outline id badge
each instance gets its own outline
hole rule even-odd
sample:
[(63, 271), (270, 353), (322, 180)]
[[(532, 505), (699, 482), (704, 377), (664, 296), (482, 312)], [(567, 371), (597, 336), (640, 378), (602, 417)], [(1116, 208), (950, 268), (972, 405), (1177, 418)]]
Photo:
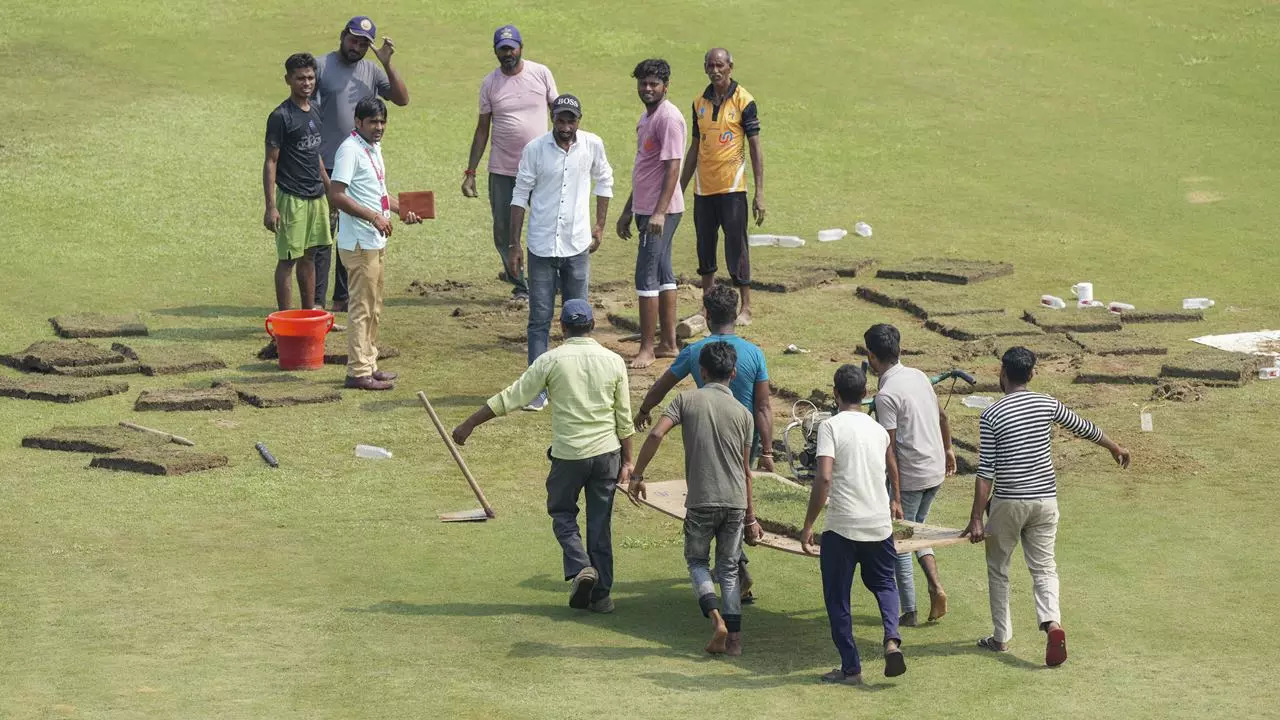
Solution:
[(381, 209), (384, 213), (389, 212), (390, 208), (389, 200), (389, 196), (384, 194), (380, 200)]

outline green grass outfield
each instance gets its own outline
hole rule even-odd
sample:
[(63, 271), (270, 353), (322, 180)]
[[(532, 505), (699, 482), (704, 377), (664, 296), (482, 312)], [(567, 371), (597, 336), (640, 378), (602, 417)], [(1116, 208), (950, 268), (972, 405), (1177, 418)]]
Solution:
[[(1278, 382), (1211, 392), (1204, 402), (1155, 406), (1155, 434), (1137, 433), (1146, 389), (1087, 390), (1046, 382), (1136, 452), (1132, 471), (1119, 473), (1104, 455), (1065, 441), (1059, 564), (1072, 660), (1060, 670), (1045, 671), (1025, 572), (1014, 559), (1014, 653), (996, 658), (972, 647), (989, 628), (982, 552), (967, 545), (938, 551), (953, 611), (938, 625), (903, 631), (910, 673), (883, 681), (870, 594), (855, 590), (856, 631), (868, 664), (869, 691), (819, 686), (817, 676), (838, 662), (825, 623), (816, 562), (762, 550), (753, 555), (761, 601), (745, 615), (745, 656), (734, 662), (703, 657), (705, 626), (689, 590), (675, 522), (620, 502), (615, 517), (617, 613), (587, 617), (568, 610), (542, 493), (549, 417), (523, 415), (479, 429), (465, 452), (501, 517), (485, 525), (441, 526), (434, 515), (475, 505), (412, 393), (423, 388), (452, 425), (522, 369), (524, 352), (494, 339), (523, 325), (514, 313), (472, 323), (448, 317), (457, 300), (406, 294), (410, 280), (475, 282), (473, 310), (500, 303), (486, 204), (458, 194), (493, 27), (517, 22), (531, 58), (551, 65), (561, 89), (583, 99), (584, 128), (603, 135), (625, 196), (640, 105), (629, 73), (636, 60), (661, 55), (673, 63), (672, 96), (682, 108), (702, 89), (701, 53), (713, 44), (734, 50), (738, 77), (760, 100), (768, 171), (768, 231), (806, 235), (867, 220), (876, 238), (756, 253), (756, 274), (781, 277), (812, 261), (867, 254), (890, 260), (940, 254), (1014, 262), (1016, 274), (973, 288), (986, 301), (1017, 309), (1087, 279), (1100, 296), (1154, 309), (1194, 295), (1219, 301), (1205, 324), (1159, 329), (1168, 337), (1274, 327), (1280, 314), (1275, 237), (1280, 4), (1257, 0), (1020, 3), (934, 2), (553, 3), (538, 12), (508, 3), (384, 3), (312, 11), (302, 3), (104, 2), (8, 3), (0, 46), (0, 199), (4, 209), (2, 351), (51, 336), (46, 318), (75, 309), (144, 310), (158, 340), (195, 342), (231, 360), (230, 373), (130, 380), (130, 393), (74, 406), (0, 400), (0, 716), (8, 718), (805, 717), (1263, 717), (1279, 705), (1272, 634), (1280, 593), (1273, 560)], [(262, 137), (266, 114), (286, 96), (281, 61), (293, 51), (329, 52), (349, 14), (368, 12), (395, 41), (413, 102), (392, 110), (385, 147), (392, 190), (435, 188), (441, 220), (395, 231), (389, 254), (384, 339), (401, 348), (399, 388), (309, 408), (139, 415), (130, 411), (137, 391), (256, 371), (262, 319), (272, 306), (273, 240), (260, 226)], [(760, 296), (750, 337), (764, 345), (778, 383), (819, 388), (871, 321), (899, 321), (909, 342), (924, 330), (905, 315), (855, 301), (850, 283), (790, 296)], [(85, 470), (86, 456), (19, 449), (22, 435), (55, 424), (111, 423), (128, 418), (163, 427), (231, 457), (230, 468), (173, 479)], [(610, 236), (593, 262), (596, 281), (629, 278), (633, 248)], [(959, 526), (968, 511), (968, 479), (946, 484), (936, 521)], [(691, 217), (678, 234), (677, 270), (693, 270)], [(673, 438), (650, 475), (677, 475), (680, 455)], [(391, 447), (392, 461), (354, 459), (357, 441)], [(269, 471), (252, 450), (265, 440), (283, 464)], [(808, 356), (780, 355), (790, 341), (816, 350)]]

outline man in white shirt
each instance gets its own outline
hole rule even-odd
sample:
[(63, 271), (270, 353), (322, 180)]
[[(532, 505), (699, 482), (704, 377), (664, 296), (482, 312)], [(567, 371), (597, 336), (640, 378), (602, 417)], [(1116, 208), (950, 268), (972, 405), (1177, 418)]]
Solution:
[(885, 487), (886, 468), (891, 453), (888, 434), (876, 421), (860, 410), (866, 387), (866, 377), (860, 369), (846, 363), (834, 375), (834, 389), (840, 412), (819, 425), (817, 441), (818, 467), (801, 536), (802, 547), (812, 554), (814, 524), (828, 500), (825, 531), (822, 535), (820, 560), (824, 597), (833, 639), (841, 657), (841, 666), (822, 676), (822, 681), (852, 685), (862, 685), (860, 657), (852, 635), (850, 599), (854, 570), (860, 563), (862, 584), (875, 595), (883, 622), (886, 678), (906, 673), (898, 626), (899, 601), (895, 581), (896, 559), (889, 499)]
[[(330, 203), (339, 211), (337, 246), (349, 278), (348, 365), (345, 387), (367, 390), (392, 390), (395, 374), (378, 370), (376, 345), (382, 302), (383, 274), (386, 242), (392, 231), (390, 213), (399, 213), (398, 198), (388, 192), (380, 142), (387, 123), (387, 107), (379, 97), (366, 97), (354, 108), (355, 130), (337, 149), (331, 181)], [(402, 219), (406, 224), (422, 222), (413, 212), (407, 212)]]
[[(551, 109), (554, 130), (531, 141), (522, 151), (511, 203), (511, 235), (508, 250), (508, 266), (519, 272), (524, 263), (521, 241), (526, 212), (529, 216), (527, 281), (530, 299), (527, 332), (529, 365), (547, 350), (557, 287), (563, 301), (588, 298), (589, 257), (600, 245), (614, 179), (601, 138), (578, 128), (582, 112), (580, 102), (572, 95), (559, 95)], [(544, 392), (525, 409), (537, 411), (544, 408), (548, 399)], [(596, 195), (594, 220), (590, 216), (589, 195)]]
[[(952, 446), (948, 416), (940, 407), (931, 381), (923, 371), (900, 364), (900, 331), (892, 325), (882, 323), (871, 326), (864, 334), (870, 369), (880, 377), (875, 402), (876, 419), (889, 433), (892, 461), (889, 466), (891, 497), (896, 504), (895, 515), (912, 522), (925, 522), (932, 504), (946, 476), (955, 474), (955, 455)], [(904, 553), (897, 557), (897, 579), (901, 609), (900, 626), (917, 626), (917, 607), (911, 553)], [(926, 577), (930, 599), (929, 621), (938, 620), (947, 613), (947, 597), (941, 583), (937, 565), (932, 548), (923, 548), (915, 554)]]

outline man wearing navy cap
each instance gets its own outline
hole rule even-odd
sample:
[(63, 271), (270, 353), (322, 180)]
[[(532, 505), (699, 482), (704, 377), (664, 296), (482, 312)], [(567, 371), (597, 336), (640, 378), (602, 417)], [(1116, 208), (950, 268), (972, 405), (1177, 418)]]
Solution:
[(465, 197), (478, 197), (476, 186), (476, 170), (492, 133), (492, 147), (488, 163), (488, 191), (493, 221), (493, 236), (495, 247), (503, 263), (505, 278), (513, 285), (512, 294), (518, 300), (528, 301), (528, 290), (524, 275), (509, 265), (507, 252), (510, 236), (510, 208), (522, 150), (530, 141), (547, 132), (548, 110), (558, 93), (551, 71), (545, 66), (522, 57), (523, 47), (522, 36), (514, 25), (504, 25), (493, 33), (493, 47), (500, 66), (484, 77), (479, 94), (479, 116), (461, 189)]
[[(354, 109), (360, 101), (375, 94), (399, 106), (407, 105), (410, 97), (404, 81), (390, 61), (396, 48), (391, 38), (384, 36), (381, 46), (373, 51), (381, 65), (363, 59), (376, 38), (376, 28), (372, 20), (364, 15), (350, 19), (341, 33), (339, 49), (322, 57), (317, 65), (315, 94), (320, 105), (322, 142), (319, 154), (327, 172), (332, 175), (337, 148), (351, 135), (355, 128)], [(330, 245), (318, 249), (313, 257), (316, 275), (315, 292), (315, 306), (325, 306), (332, 253)], [(339, 258), (335, 264), (333, 312), (346, 312), (348, 299), (347, 274)], [(337, 211), (331, 207), (330, 219), (332, 235), (337, 235)]]
[[(552, 412), (551, 470), (546, 482), (548, 513), (553, 521), (553, 530), (562, 548), (564, 577), (571, 583), (569, 606), (606, 614), (615, 608), (610, 593), (613, 580), (611, 517), (614, 497), (618, 484), (628, 484), (632, 468), (629, 386), (626, 367), (621, 357), (591, 339), (594, 322), (591, 306), (584, 298), (565, 300), (560, 318), (565, 343), (540, 355), (516, 382), (492, 398), (451, 433), (455, 443), (463, 445), (477, 426), (522, 407), (542, 393), (549, 395)], [(585, 490), (587, 543), (584, 549), (578, 522), (578, 500)]]

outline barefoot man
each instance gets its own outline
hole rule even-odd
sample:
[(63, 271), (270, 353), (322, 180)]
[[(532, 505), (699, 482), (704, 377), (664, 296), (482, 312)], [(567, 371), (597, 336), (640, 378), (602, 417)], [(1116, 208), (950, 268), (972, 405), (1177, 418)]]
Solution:
[[(685, 472), (688, 490), (685, 501), (684, 551), (694, 590), (703, 615), (711, 620), (713, 635), (705, 650), (711, 654), (741, 655), (741, 602), (738, 579), (739, 557), (744, 536), (753, 545), (763, 533), (754, 516), (749, 465), (753, 421), (750, 413), (738, 403), (729, 387), (736, 372), (737, 359), (734, 347), (722, 340), (703, 346), (698, 361), (706, 384), (676, 396), (650, 432), (640, 452), (628, 489), (631, 500), (645, 497), (644, 472), (668, 432), (677, 425), (681, 426), (685, 455)], [(710, 569), (710, 546), (715, 539), (715, 563), (723, 601), (717, 598)]]
[(741, 291), (741, 308), (737, 322), (744, 325), (751, 322), (750, 295), (750, 263), (747, 235), (748, 226), (745, 171), (746, 159), (749, 150), (755, 187), (752, 209), (757, 226), (765, 220), (763, 152), (759, 138), (760, 124), (754, 97), (732, 79), (733, 61), (731, 54), (723, 48), (713, 48), (705, 54), (704, 69), (710, 81), (705, 91), (693, 102), (692, 138), (681, 179), (682, 193), (695, 180), (694, 213), (699, 269), (704, 293), (713, 286), (717, 269), (716, 258), (719, 231), (723, 228), (725, 261), (732, 283)]
[[(978, 641), (978, 646), (996, 652), (1006, 652), (1012, 635), (1009, 606), (1009, 569), (1011, 556), (1021, 538), (1024, 556), (1032, 578), (1039, 629), (1047, 634), (1045, 662), (1050, 668), (1066, 662), (1066, 632), (1062, 629), (1054, 548), (1059, 517), (1056, 499), (1056, 480), (1051, 451), (1051, 427), (1056, 424), (1107, 449), (1121, 468), (1128, 468), (1131, 453), (1108, 438), (1096, 425), (1082, 418), (1053, 397), (1028, 390), (1037, 357), (1025, 347), (1013, 347), (1004, 353), (999, 381), (1005, 397), (985, 409), (980, 416), (980, 457), (970, 522), (963, 532), (975, 543), (986, 540), (989, 600), (994, 632)], [(984, 526), (983, 513), (991, 509)]]
[[(630, 223), (634, 212), (639, 235), (635, 274), (635, 282), (640, 314), (640, 348), (630, 367), (638, 369), (649, 367), (657, 357), (676, 357), (676, 281), (672, 261), (672, 242), (684, 210), (683, 193), (677, 193), (686, 127), (682, 113), (666, 98), (671, 69), (664, 59), (649, 59), (639, 63), (633, 71), (639, 97), (646, 107), (637, 124), (637, 149), (632, 179), (633, 190), (617, 222), (617, 233), (623, 240), (631, 237)], [(661, 342), (654, 348), (654, 335), (661, 319)]]

